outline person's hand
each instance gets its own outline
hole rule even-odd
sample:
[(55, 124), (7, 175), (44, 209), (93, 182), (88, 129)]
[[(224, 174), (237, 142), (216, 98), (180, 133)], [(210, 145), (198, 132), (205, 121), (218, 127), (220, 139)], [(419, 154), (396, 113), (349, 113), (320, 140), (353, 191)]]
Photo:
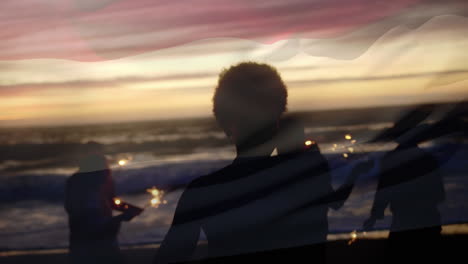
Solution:
[(363, 229), (365, 230), (369, 230), (373, 229), (377, 219), (376, 218), (371, 216), (372, 217), (370, 217), (366, 220), (364, 221), (363, 225)]
[(133, 219), (135, 217), (141, 214), (143, 210), (144, 209), (136, 208), (130, 208), (126, 210), (121, 214), (121, 217), (122, 221), (129, 221)]
[(129, 221), (135, 217), (136, 215), (131, 213), (130, 210), (127, 210), (123, 212), (120, 216), (122, 221)]

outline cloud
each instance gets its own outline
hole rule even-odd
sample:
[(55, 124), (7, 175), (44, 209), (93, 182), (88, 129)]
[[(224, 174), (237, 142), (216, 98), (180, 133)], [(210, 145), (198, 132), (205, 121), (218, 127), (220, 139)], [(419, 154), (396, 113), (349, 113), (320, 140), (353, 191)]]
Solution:
[(427, 72), (419, 73), (405, 74), (382, 76), (369, 76), (357, 77), (335, 78), (311, 79), (298, 81), (294, 81), (290, 82), (298, 85), (302, 84), (325, 83), (359, 82), (370, 81), (392, 80), (405, 79), (417, 78), (430, 77), (438, 77), (450, 75), (456, 75), (465, 74), (464, 79), (468, 79), (468, 69), (464, 70), (455, 70), (436, 72)]
[[(217, 77), (221, 70), (215, 71), (185, 72), (183, 71), (187, 69), (182, 69), (178, 73), (168, 74), (147, 73), (144, 75), (135, 75), (113, 78), (89, 79), (84, 79), (60, 81), (36, 82), (22, 82), (14, 84), (8, 84), (0, 85), (0, 95), (5, 96), (16, 96), (48, 89), (63, 89), (67, 90), (78, 89), (99, 89), (104, 88), (106, 89), (116, 87), (136, 85), (144, 83), (152, 83), (172, 81), (194, 81), (209, 78), (217, 78)], [(284, 72), (290, 71), (289, 72), (309, 70), (313, 70), (319, 68), (316, 66), (306, 65), (304, 66), (292, 66), (283, 68)], [(186, 88), (195, 89), (199, 89), (203, 87), (195, 84)], [(166, 85), (159, 89), (170, 89), (172, 88)], [(20, 66), (12, 65), (11, 67), (21, 68)], [(4, 67), (10, 67), (7, 63)], [(326, 64), (325, 66), (321, 66), (321, 68), (327, 67)], [(79, 65), (85, 67), (87, 65)], [(33, 70), (28, 67), (28, 70)]]
[(46, 89), (91, 89), (108, 88), (131, 84), (162, 81), (177, 81), (191, 79), (203, 78), (216, 76), (215, 73), (206, 72), (202, 73), (185, 73), (160, 76), (156, 74), (153, 76), (130, 76), (118, 78), (95, 80), (81, 80), (58, 82), (27, 83), (11, 85), (0, 85), (0, 95), (7, 96), (24, 94), (24, 93)]
[[(19, 3), (15, 1), (3, 1), (0, 6), (7, 13), (0, 21), (0, 59), (56, 58), (89, 61), (113, 59), (181, 45), (202, 39), (223, 37), (249, 39), (266, 43), (272, 43), (282, 39), (295, 38), (334, 38), (382, 20), (397, 17), (393, 22), (380, 23), (377, 30), (370, 30), (371, 39), (384, 33), (391, 24), (400, 23), (398, 18), (400, 13), (406, 14), (404, 24), (413, 23), (415, 13), (435, 5), (436, 1), (410, 0), (378, 1), (370, 0), (340, 0), (330, 1), (324, 0), (310, 1), (304, 0), (286, 1), (274, 0), (266, 2), (258, 0), (241, 0), (237, 1), (219, 0), (197, 0), (164, 1), (136, 0), (106, 1), (98, 5), (89, 2), (66, 4), (65, 1), (40, 1), (26, 0)], [(452, 7), (467, 7), (459, 1), (444, 1), (443, 9), (437, 6), (435, 14), (460, 11)], [(329, 53), (322, 56), (336, 57)]]
[[(372, 45), (393, 28), (402, 27), (415, 30), (422, 27), (432, 19), (449, 14), (455, 17), (448, 22), (439, 26), (438, 30), (453, 30), (462, 28), (466, 28), (467, 20), (459, 17), (468, 17), (468, 4), (460, 1), (446, 1), (442, 2), (432, 1), (427, 1), (422, 4), (411, 7), (394, 16), (390, 16), (337, 37), (310, 41), (308, 47), (305, 47), (303, 51), (312, 56), (329, 57), (348, 60), (354, 59), (360, 56), (368, 50)], [(459, 19), (455, 19), (457, 15)]]
[[(203, 72), (199, 73), (184, 73), (168, 75), (140, 76), (129, 76), (120, 78), (116, 78), (96, 80), (83, 80), (59, 82), (27, 83), (12, 85), (0, 85), (0, 95), (5, 96), (12, 96), (24, 94), (32, 91), (36, 91), (44, 89), (90, 89), (109, 88), (127, 85), (134, 85), (147, 82), (170, 81), (192, 80), (208, 78), (215, 78), (220, 72)], [(332, 83), (355, 82), (390, 80), (430, 77), (439, 77), (455, 75), (462, 75), (464, 79), (468, 79), (468, 69), (460, 69), (458, 70), (453, 70), (434, 72), (428, 72), (404, 74), (379, 76), (365, 76), (357, 77), (335, 78), (308, 79), (292, 81), (287, 82), (290, 85), (299, 85), (319, 83)], [(298, 71), (314, 69), (317, 67), (311, 66), (296, 67), (285, 68), (285, 71)], [(186, 88), (200, 89), (202, 87), (194, 85), (193, 87)]]

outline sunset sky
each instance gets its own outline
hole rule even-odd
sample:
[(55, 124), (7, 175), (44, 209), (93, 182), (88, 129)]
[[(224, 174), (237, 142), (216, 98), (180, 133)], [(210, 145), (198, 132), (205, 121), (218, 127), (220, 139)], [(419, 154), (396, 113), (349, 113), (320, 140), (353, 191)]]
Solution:
[[(381, 1), (353, 1), (356, 5), (343, 5), (336, 1), (335, 5), (312, 9), (310, 16), (305, 12), (307, 1), (261, 1), (252, 1), (248, 9), (237, 6), (244, 1), (233, 1), (228, 13), (226, 6), (216, 6), (209, 8), (212, 1), (207, 0), (187, 11), (180, 11), (182, 7), (167, 1), (158, 1), (158, 7), (133, 5), (126, 1), (103, 1), (98, 5), (91, 1), (84, 1), (70, 13), (70, 7), (55, 4), (69, 1), (50, 1), (26, 0), (22, 1), (6, 1), (0, 5), (10, 8), (10, 12), (0, 18), (0, 98), (0, 125), (58, 125), (209, 116), (211, 112), (211, 99), (219, 72), (225, 67), (247, 60), (265, 62), (277, 67), (289, 89), (288, 110), (314, 110), (454, 101), (464, 100), (468, 95), (468, 5), (461, 1), (448, 1), (441, 5), (435, 1), (397, 0), (389, 8)], [(141, 28), (141, 23), (155, 23), (155, 13), (161, 26)], [(152, 12), (149, 19), (138, 20), (141, 10)], [(45, 1), (58, 9), (39, 8)], [(247, 12), (251, 10), (263, 11), (260, 15)], [(81, 36), (77, 42), (70, 32)], [(32, 9), (26, 3), (39, 5)], [(174, 11), (165, 16), (165, 12)]]

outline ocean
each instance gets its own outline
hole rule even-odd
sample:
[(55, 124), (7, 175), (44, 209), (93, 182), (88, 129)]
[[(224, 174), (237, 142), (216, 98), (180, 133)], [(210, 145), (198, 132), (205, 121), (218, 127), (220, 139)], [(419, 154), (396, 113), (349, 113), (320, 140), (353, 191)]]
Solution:
[[(68, 244), (68, 233), (67, 216), (63, 207), (64, 185), (67, 178), (77, 170), (76, 160), (83, 151), (83, 145), (90, 141), (95, 141), (104, 145), (104, 150), (111, 166), (118, 197), (137, 206), (147, 206), (152, 198), (146, 189), (154, 187), (165, 192), (163, 198), (166, 202), (157, 208), (149, 207), (139, 216), (128, 223), (123, 223), (119, 238), (121, 245), (138, 245), (161, 242), (170, 226), (175, 207), (185, 185), (194, 179), (228, 165), (236, 155), (234, 149), (213, 118), (186, 119), (55, 127), (34, 127), (0, 128), (0, 251), (49, 248), (66, 248)], [(376, 159), (397, 145), (393, 143), (365, 143), (376, 135), (393, 125), (393, 121), (401, 112), (401, 107), (376, 111), (371, 109), (328, 112), (317, 117), (317, 113), (303, 113), (307, 138), (316, 141), (329, 163), (332, 170), (333, 186), (337, 187), (342, 183), (361, 156), (369, 155)], [(420, 146), (434, 155), (440, 162), (447, 199), (440, 206), (443, 224), (468, 223), (468, 161), (468, 149), (465, 138), (444, 138), (425, 143)], [(353, 192), (341, 210), (329, 212), (330, 234), (341, 234), (361, 229), (363, 221), (368, 217), (373, 200), (377, 179), (377, 167), (360, 177)], [(377, 230), (388, 230), (391, 217), (387, 209), (385, 219), (377, 223)]]

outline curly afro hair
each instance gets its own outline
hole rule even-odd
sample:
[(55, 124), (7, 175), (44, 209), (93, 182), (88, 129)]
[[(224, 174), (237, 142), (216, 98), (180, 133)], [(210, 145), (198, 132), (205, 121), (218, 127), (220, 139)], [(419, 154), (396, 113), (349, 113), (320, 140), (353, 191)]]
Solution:
[(248, 128), (252, 130), (258, 129), (264, 127), (277, 121), (286, 110), (287, 98), (287, 89), (276, 69), (270, 65), (251, 62), (243, 62), (225, 69), (220, 73), (218, 82), (213, 99), (213, 111), (216, 118), (221, 127), (229, 134), (230, 126), (236, 126), (240, 129)]

